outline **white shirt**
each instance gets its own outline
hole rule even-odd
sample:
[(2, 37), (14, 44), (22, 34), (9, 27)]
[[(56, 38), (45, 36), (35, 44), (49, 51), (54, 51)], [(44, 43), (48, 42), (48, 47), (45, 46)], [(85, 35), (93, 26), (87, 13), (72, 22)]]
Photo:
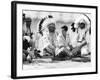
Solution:
[(58, 43), (58, 47), (63, 46), (68, 47), (68, 44), (70, 40), (69, 41), (69, 36), (70, 35), (66, 34), (66, 40), (64, 37), (62, 34), (63, 33), (60, 33), (57, 38), (57, 43), (58, 41), (57, 45)]

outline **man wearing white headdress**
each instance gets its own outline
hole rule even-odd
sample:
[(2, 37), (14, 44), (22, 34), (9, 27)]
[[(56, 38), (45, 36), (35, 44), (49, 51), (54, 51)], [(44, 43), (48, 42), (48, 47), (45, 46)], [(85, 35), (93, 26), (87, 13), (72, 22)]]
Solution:
[[(73, 48), (73, 50), (72, 50), (72, 54), (77, 53), (78, 50), (81, 54), (87, 54), (88, 53), (88, 50), (87, 49), (88, 49), (88, 47), (84, 47), (84, 46), (87, 46), (87, 44), (90, 44), (90, 41), (87, 41), (87, 38), (86, 37), (88, 34), (87, 34), (89, 30), (91, 24), (90, 19), (86, 15), (82, 14), (82, 15), (78, 16), (78, 18), (75, 21), (74, 23), (75, 32), (70, 32), (70, 43), (72, 45)], [(74, 34), (76, 37), (71, 36), (74, 33)], [(73, 38), (75, 38), (74, 40)], [(77, 33), (75, 34), (75, 33)], [(90, 40), (88, 39), (88, 40)], [(89, 37), (88, 37), (89, 38)], [(89, 42), (89, 43), (88, 42)], [(83, 49), (84, 48), (84, 49)]]
[(48, 18), (43, 22), (41, 32), (42, 30), (43, 36), (41, 38), (39, 42), (39, 50), (41, 51), (42, 55), (54, 55), (55, 54), (56, 42), (56, 36), (57, 38), (56, 29), (56, 20), (53, 18)]

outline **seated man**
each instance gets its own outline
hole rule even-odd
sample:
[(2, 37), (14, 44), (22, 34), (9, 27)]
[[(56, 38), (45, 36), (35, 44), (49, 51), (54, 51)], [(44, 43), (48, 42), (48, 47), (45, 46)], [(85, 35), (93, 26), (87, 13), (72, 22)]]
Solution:
[[(77, 40), (76, 38), (78, 38), (77, 34), (76, 36), (72, 36), (72, 38), (74, 41), (73, 40), (74, 44), (75, 45), (72, 45), (70, 44), (72, 40), (69, 39), (71, 39), (68, 31), (68, 27), (67, 26), (63, 26), (62, 28), (61, 26), (61, 31), (62, 29), (61, 34), (58, 35), (57, 40), (58, 40), (58, 44), (56, 48), (55, 55), (56, 55), (55, 59), (59, 60), (63, 60), (70, 59), (74, 57), (78, 57), (81, 56), (81, 48), (88, 43), (85, 42), (87, 41), (83, 41), (82, 43), (77, 43)], [(74, 32), (73, 34), (75, 34)], [(71, 33), (71, 35), (72, 35), (72, 34)], [(76, 45), (77, 44), (77, 47)]]
[(54, 56), (55, 55), (56, 41), (57, 34), (56, 33), (56, 20), (53, 18), (46, 18), (42, 24), (42, 29), (41, 30), (43, 34), (43, 36), (41, 38), (39, 44), (40, 42), (39, 46), (40, 44), (40, 49), (38, 50), (40, 50), (42, 55), (45, 56)]
[(56, 42), (56, 38), (57, 36), (55, 31), (56, 27), (55, 29), (55, 24), (53, 23), (52, 23), (48, 24), (48, 26), (49, 34), (47, 35), (48, 43), (48, 45), (42, 50), (46, 53), (48, 53), (48, 55), (55, 55)]
[(88, 54), (90, 52), (88, 51), (90, 46), (87, 45), (90, 45), (90, 41), (91, 42), (89, 38), (91, 36), (87, 33), (89, 32), (90, 25), (91, 27), (90, 22), (91, 22), (90, 19), (85, 15), (83, 14), (81, 15), (75, 20), (74, 25), (71, 26), (73, 26), (75, 31), (72, 30), (68, 32), (71, 32), (69, 33), (70, 35), (70, 44), (72, 47), (72, 51), (71, 51), (74, 55), (73, 56), (77, 54), (77, 56), (81, 56), (85, 54)]
[(72, 54), (70, 52), (69, 43), (70, 39), (69, 41), (69, 36), (67, 32), (68, 30), (68, 28), (65, 24), (62, 28), (61, 26), (61, 33), (58, 35), (57, 40), (57, 44), (58, 44), (55, 51), (55, 58), (57, 58), (61, 60), (63, 60), (67, 57), (68, 58), (69, 56), (70, 58)]

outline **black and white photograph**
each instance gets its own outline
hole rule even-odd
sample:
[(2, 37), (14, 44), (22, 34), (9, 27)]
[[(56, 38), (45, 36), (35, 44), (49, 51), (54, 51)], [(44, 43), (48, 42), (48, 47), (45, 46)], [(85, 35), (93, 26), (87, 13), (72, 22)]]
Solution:
[(16, 47), (17, 45), (16, 52), (16, 57), (13, 52), (13, 56), (15, 56), (16, 60), (15, 59), (16, 66), (16, 70), (17, 74), (14, 74), (19, 77), (36, 76), (53, 75), (68, 74), (72, 74), (93, 73), (91, 72), (96, 73), (96, 64), (97, 66), (96, 57), (97, 53), (96, 48), (96, 31), (97, 27), (96, 23), (96, 7), (94, 6), (75, 6), (69, 5), (64, 6), (59, 4), (51, 4), (33, 3), (27, 4), (29, 3), (20, 3), (19, 1), (19, 5), (17, 2), (15, 9), (16, 8), (15, 12), (17, 20), (15, 21), (16, 25)]
[(39, 11), (23, 10), (22, 16), (23, 20), (23, 29), (22, 33), (23, 49), (23, 69), (29, 69), (27, 68), (33, 69), (37, 69), (48, 68), (46, 69), (53, 68), (61, 68), (78, 67), (91, 66), (91, 38), (90, 40), (91, 34), (91, 14), (89, 13), (65, 12), (53, 12), (47, 11), (49, 12), (43, 11)]

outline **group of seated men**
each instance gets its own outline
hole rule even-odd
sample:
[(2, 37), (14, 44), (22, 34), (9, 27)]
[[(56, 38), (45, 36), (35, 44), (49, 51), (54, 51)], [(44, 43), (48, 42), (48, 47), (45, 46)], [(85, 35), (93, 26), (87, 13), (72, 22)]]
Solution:
[[(65, 25), (67, 24), (61, 26), (59, 32), (57, 32), (57, 29), (56, 20), (52, 18), (54, 17), (48, 17), (43, 20), (41, 26), (42, 24), (42, 27), (40, 26), (41, 27), (39, 31), (35, 34), (31, 33), (27, 33), (23, 35), (23, 61), (27, 61), (27, 60), (31, 62), (32, 60), (33, 59), (38, 57), (41, 58), (44, 56), (53, 56), (52, 59), (55, 60), (63, 60), (70, 59), (74, 57), (81, 57), (81, 55), (85, 53), (86, 54), (90, 54), (90, 36), (91, 32), (90, 27), (90, 22), (86, 16), (84, 17), (86, 18), (82, 17), (78, 20), (79, 21), (74, 22), (69, 26)], [(36, 37), (39, 36), (38, 40), (36, 40)], [(33, 37), (31, 36), (35, 35), (37, 36)], [(37, 45), (39, 46), (36, 46)]]

